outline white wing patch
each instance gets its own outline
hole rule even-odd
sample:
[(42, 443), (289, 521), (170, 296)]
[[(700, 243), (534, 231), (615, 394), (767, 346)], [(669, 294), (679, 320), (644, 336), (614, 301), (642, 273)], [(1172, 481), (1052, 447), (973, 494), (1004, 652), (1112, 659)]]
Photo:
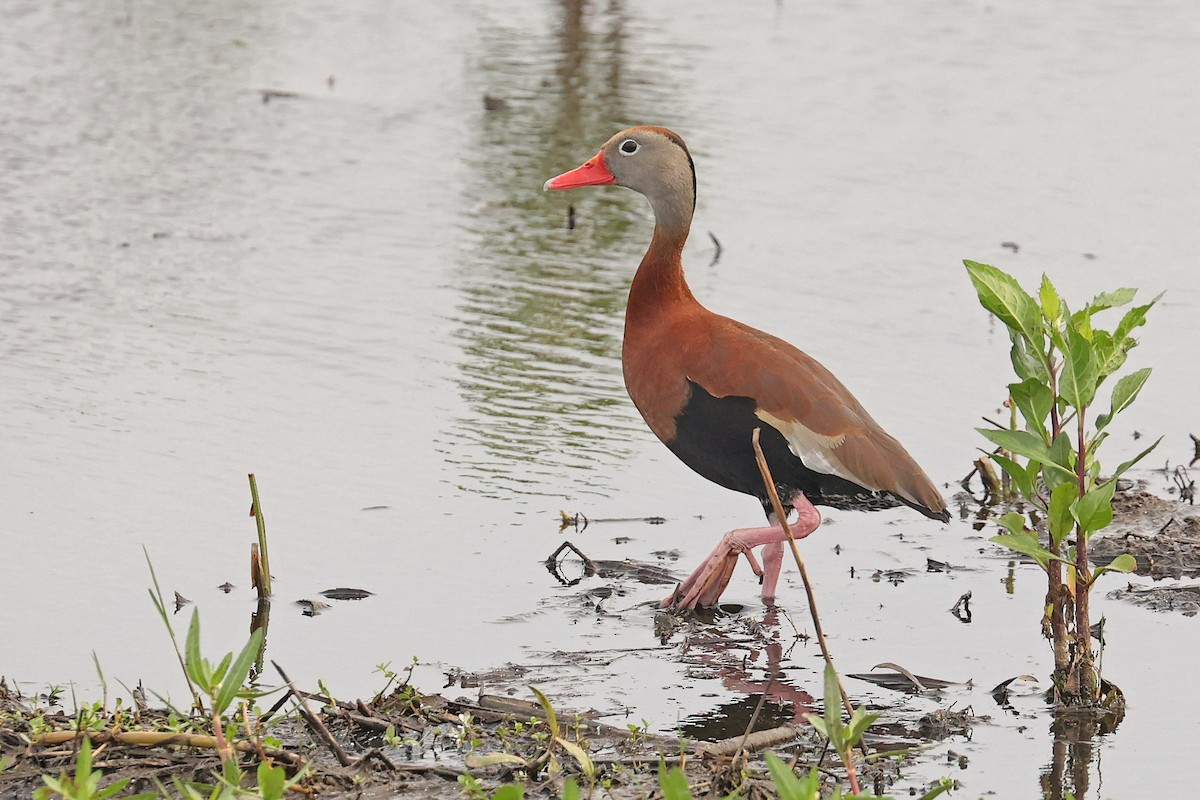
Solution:
[(780, 432), (788, 442), (790, 450), (810, 469), (839, 477), (857, 484), (873, 491), (879, 491), (879, 487), (873, 486), (846, 468), (837, 457), (836, 449), (845, 441), (845, 435), (830, 436), (817, 433), (798, 422), (781, 420), (758, 408), (754, 415)]

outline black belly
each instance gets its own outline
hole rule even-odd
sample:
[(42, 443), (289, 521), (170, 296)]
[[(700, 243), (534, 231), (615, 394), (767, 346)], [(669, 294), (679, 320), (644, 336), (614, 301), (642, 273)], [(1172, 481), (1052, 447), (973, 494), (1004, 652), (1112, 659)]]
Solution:
[(801, 491), (811, 503), (842, 509), (874, 510), (900, 505), (892, 496), (876, 493), (843, 478), (809, 469), (790, 449), (784, 436), (770, 425), (755, 416), (756, 403), (752, 398), (735, 396), (717, 398), (689, 380), (690, 398), (676, 420), (676, 436), (666, 444), (685, 464), (704, 477), (724, 487), (757, 497), (769, 514), (770, 506), (753, 451), (752, 436), (754, 428), (760, 428), (760, 444), (782, 501), (786, 505)]

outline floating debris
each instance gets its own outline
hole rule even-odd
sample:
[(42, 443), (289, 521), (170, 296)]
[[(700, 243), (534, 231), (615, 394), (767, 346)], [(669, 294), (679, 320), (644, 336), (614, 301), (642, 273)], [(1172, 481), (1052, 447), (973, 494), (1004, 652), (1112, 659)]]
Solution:
[[(950, 709), (938, 709), (922, 716), (918, 722), (918, 735), (925, 739), (940, 740), (957, 735), (971, 737), (973, 723), (979, 720), (975, 716), (970, 706), (960, 711), (954, 711)], [(960, 755), (960, 761), (967, 757)]]
[(878, 673), (857, 673), (847, 674), (847, 677), (855, 678), (866, 681), (885, 688), (915, 694), (931, 690), (940, 690), (950, 686), (961, 685), (971, 686), (971, 682), (964, 683), (917, 675), (905, 668), (892, 662), (883, 662), (871, 668), (878, 669), (884, 668), (893, 670), (898, 674)]
[(991, 694), (994, 700), (999, 704), (1003, 706), (1008, 704), (1010, 693), (1009, 687), (1014, 681), (1022, 680), (1037, 683), (1037, 678), (1033, 675), (1024, 674), (1009, 678), (992, 689)]
[(950, 611), (954, 615), (961, 621), (969, 624), (972, 620), (972, 614), (970, 608), (970, 601), (973, 593), (969, 590), (961, 595)]
[(374, 593), (366, 590), (351, 588), (340, 587), (319, 592), (321, 595), (329, 599), (340, 600), (360, 600), (374, 595)]
[(292, 91), (269, 89), (260, 90), (263, 105), (267, 104), (273, 99), (296, 99), (300, 95)]
[(507, 100), (488, 94), (484, 94), (483, 99), (484, 109), (489, 112), (502, 112), (511, 110), (511, 105)]
[(224, 593), (228, 594), (236, 587), (230, 582), (226, 581), (226, 582), (218, 586), (217, 588)]
[(302, 613), (306, 616), (315, 616), (330, 608), (330, 604), (319, 601), (308, 599), (295, 600), (295, 604), (301, 607)]

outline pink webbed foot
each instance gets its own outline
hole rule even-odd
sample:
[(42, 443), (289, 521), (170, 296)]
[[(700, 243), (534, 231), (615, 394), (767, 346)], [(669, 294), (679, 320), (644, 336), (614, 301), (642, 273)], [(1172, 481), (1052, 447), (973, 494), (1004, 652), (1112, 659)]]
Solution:
[[(732, 530), (725, 534), (716, 548), (689, 577), (679, 584), (675, 591), (660, 604), (663, 608), (691, 609), (701, 606), (714, 606), (730, 581), (739, 556), (745, 556), (755, 574), (759, 576), (762, 587), (762, 600), (772, 606), (782, 566), (783, 544), (788, 538), (781, 525), (767, 527)], [(801, 493), (792, 503), (799, 515), (790, 525), (793, 537), (798, 539), (808, 536), (820, 525), (821, 515)], [(760, 546), (764, 548), (761, 566), (751, 550)]]

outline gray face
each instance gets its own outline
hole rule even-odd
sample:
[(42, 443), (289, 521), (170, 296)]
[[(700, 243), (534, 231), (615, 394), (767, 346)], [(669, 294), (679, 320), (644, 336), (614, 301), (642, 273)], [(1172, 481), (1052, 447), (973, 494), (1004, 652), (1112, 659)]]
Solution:
[(690, 158), (683, 146), (665, 134), (651, 128), (631, 128), (616, 134), (603, 147), (605, 165), (615, 178), (617, 184), (641, 193), (649, 200), (660, 225), (669, 226), (686, 226), (690, 221), (694, 205), (694, 176)]

